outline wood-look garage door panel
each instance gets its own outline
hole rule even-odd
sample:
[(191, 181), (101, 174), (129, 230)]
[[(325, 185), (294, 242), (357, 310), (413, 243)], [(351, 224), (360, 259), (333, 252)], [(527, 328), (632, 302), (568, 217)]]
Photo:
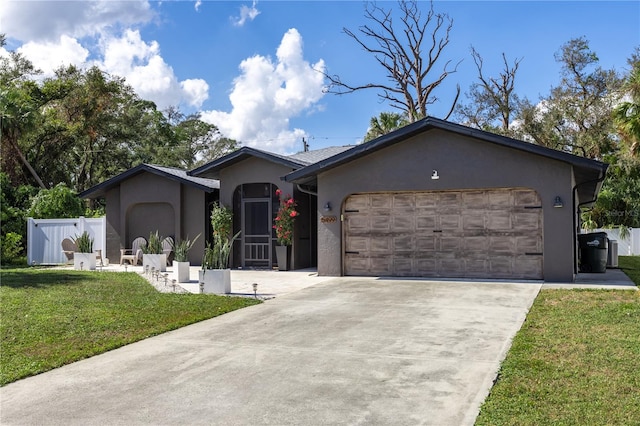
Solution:
[(364, 253), (370, 251), (370, 244), (371, 238), (366, 236), (364, 237), (354, 235), (346, 241), (346, 251), (351, 252), (362, 252)]
[(486, 228), (490, 230), (503, 230), (512, 228), (511, 216), (511, 212), (499, 211), (492, 211), (488, 214)]
[(412, 232), (415, 227), (415, 221), (413, 216), (394, 216), (393, 221), (392, 230), (401, 232), (403, 231), (408, 232)]
[(524, 230), (536, 230), (541, 227), (540, 218), (539, 212), (535, 211), (528, 211), (530, 212), (516, 213), (512, 214), (514, 228)]
[(393, 194), (393, 207), (396, 211), (401, 210), (413, 210), (415, 206), (415, 196), (411, 194)]
[(486, 227), (486, 222), (484, 214), (478, 214), (478, 212), (473, 210), (466, 210), (463, 214), (463, 230), (483, 229), (487, 228)]
[(387, 194), (382, 194), (378, 195), (373, 193), (370, 198), (370, 204), (372, 209), (390, 209), (392, 206), (391, 201), (391, 197)]
[(436, 216), (433, 212), (432, 214), (416, 216), (416, 230), (433, 230), (436, 226)]
[(360, 275), (367, 276), (372, 275), (370, 263), (371, 259), (362, 257), (351, 257), (349, 262), (348, 269), (344, 272), (348, 275)]
[(344, 219), (345, 244), (344, 269), (346, 275), (374, 275), (499, 278), (542, 278), (542, 210), (537, 192), (525, 189), (499, 189), (493, 190), (360, 194), (349, 197), (345, 202)]
[(514, 190), (512, 191), (514, 199), (514, 206), (531, 206), (539, 204), (539, 198), (536, 192), (529, 190)]
[[(436, 251), (436, 237), (433, 235), (425, 235), (427, 236), (420, 235), (416, 235), (416, 256), (420, 256), (422, 254), (426, 254), (431, 252)], [(431, 254), (428, 255), (431, 256)]]
[(511, 192), (492, 191), (488, 193), (488, 202), (486, 208), (494, 210), (500, 210), (507, 207), (511, 206), (512, 202), (512, 196)]
[(519, 256), (514, 259), (515, 268), (513, 272), (524, 277), (529, 277), (536, 276), (542, 268), (542, 256), (540, 255), (536, 256), (529, 255)]
[(392, 240), (387, 238), (372, 238), (369, 240), (370, 244), (370, 251), (378, 255), (392, 255), (393, 253)]
[(446, 229), (451, 230), (455, 230), (460, 229), (462, 224), (462, 220), (461, 215), (456, 212), (451, 212), (446, 214), (441, 214), (439, 217), (439, 228), (443, 230)]
[(542, 239), (539, 237), (516, 236), (515, 240), (516, 246), (516, 251), (519, 253), (540, 253), (542, 250)]
[(375, 212), (376, 215), (371, 217), (370, 221), (372, 229), (376, 230), (376, 232), (384, 233), (390, 231), (391, 227), (392, 219), (390, 213), (386, 215), (382, 215), (381, 216), (379, 212)]

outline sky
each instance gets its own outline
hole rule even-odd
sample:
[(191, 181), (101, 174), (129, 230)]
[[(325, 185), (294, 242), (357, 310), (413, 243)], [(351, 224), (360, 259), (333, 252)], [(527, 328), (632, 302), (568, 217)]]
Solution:
[[(313, 149), (359, 143), (366, 133), (370, 118), (394, 109), (381, 101), (374, 90), (338, 96), (323, 91), (327, 83), (320, 71), (339, 76), (344, 82), (356, 84), (386, 81), (386, 77), (374, 58), (344, 33), (344, 27), (356, 32), (366, 21), (363, 1), (275, 0), (247, 1), (159, 1), (137, 0), (50, 1), (2, 0), (0, 4), (0, 32), (7, 35), (6, 49), (22, 53), (43, 71), (42, 78), (50, 77), (60, 65), (97, 66), (110, 74), (122, 76), (142, 98), (154, 101), (160, 110), (176, 105), (185, 113), (200, 112), (203, 120), (215, 124), (224, 135), (252, 147), (285, 154), (302, 151), (304, 137)], [(495, 76), (503, 69), (502, 54), (511, 62), (522, 59), (516, 79), (516, 93), (535, 102), (559, 82), (560, 67), (553, 55), (571, 38), (585, 37), (605, 69), (628, 71), (627, 60), (640, 44), (640, 1), (434, 1), (434, 12), (446, 14), (454, 21), (449, 42), (435, 66), (436, 79), (447, 61), (458, 67), (436, 91), (439, 101), (428, 109), (429, 115), (444, 119), (454, 99), (456, 84), (463, 90), (460, 102), (467, 102), (464, 94), (477, 79), (477, 71), (470, 52), (471, 45), (484, 57), (484, 75)], [(397, 2), (378, 1), (378, 5), (386, 9), (397, 9)], [(430, 3), (420, 0), (419, 6), (426, 12)]]

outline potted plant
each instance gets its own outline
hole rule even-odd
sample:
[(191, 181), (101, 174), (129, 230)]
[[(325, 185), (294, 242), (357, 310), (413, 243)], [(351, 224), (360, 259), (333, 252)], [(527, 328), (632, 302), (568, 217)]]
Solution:
[(175, 274), (178, 282), (188, 282), (190, 279), (190, 263), (188, 257), (188, 253), (201, 234), (199, 234), (192, 240), (184, 239), (176, 243), (172, 242), (171, 244), (174, 255), (173, 265)]
[[(295, 209), (298, 203), (288, 194), (285, 198), (280, 198), (280, 206), (274, 221), (273, 229), (275, 229), (278, 244), (276, 247), (276, 256), (279, 271), (285, 271), (289, 269), (289, 265), (291, 249), (293, 238), (294, 219), (300, 214)], [(276, 194), (279, 198), (282, 193), (281, 189), (277, 189)]]
[(93, 245), (94, 239), (92, 239), (86, 230), (81, 235), (71, 239), (78, 249), (74, 254), (74, 270), (96, 270), (96, 256), (93, 252)]
[(163, 237), (159, 235), (158, 231), (150, 233), (147, 243), (141, 246), (143, 254), (143, 269), (151, 271), (153, 267), (155, 271), (166, 272), (167, 255), (163, 251), (162, 241)]
[(240, 234), (240, 231), (231, 238), (232, 220), (232, 214), (231, 210), (219, 205), (213, 208), (211, 216), (211, 220), (213, 232), (213, 244), (207, 243), (203, 257), (202, 268), (199, 272), (199, 282), (201, 283), (204, 293), (227, 294), (231, 292), (231, 284), (229, 264), (229, 258), (233, 244)]

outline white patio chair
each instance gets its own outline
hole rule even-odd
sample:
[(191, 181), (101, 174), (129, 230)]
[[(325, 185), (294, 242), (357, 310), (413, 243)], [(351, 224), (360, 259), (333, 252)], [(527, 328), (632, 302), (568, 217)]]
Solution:
[(167, 237), (162, 240), (163, 253), (166, 254), (167, 261), (168, 265), (173, 259), (172, 257), (174, 241), (172, 237)]
[(126, 260), (132, 265), (136, 265), (142, 262), (142, 257), (143, 253), (141, 247), (147, 244), (146, 238), (142, 237), (138, 237), (133, 240), (131, 249), (121, 249), (120, 264), (121, 266)]

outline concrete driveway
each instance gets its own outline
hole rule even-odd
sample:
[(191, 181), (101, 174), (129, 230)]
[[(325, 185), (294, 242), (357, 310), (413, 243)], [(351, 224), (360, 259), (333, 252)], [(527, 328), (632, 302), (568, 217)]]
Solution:
[(2, 387), (0, 420), (3, 425), (31, 424), (83, 425), (190, 424), (238, 425), (415, 424), (446, 425), (472, 424), (514, 336), (539, 290), (542, 283), (484, 283), (338, 278), (237, 311)]

